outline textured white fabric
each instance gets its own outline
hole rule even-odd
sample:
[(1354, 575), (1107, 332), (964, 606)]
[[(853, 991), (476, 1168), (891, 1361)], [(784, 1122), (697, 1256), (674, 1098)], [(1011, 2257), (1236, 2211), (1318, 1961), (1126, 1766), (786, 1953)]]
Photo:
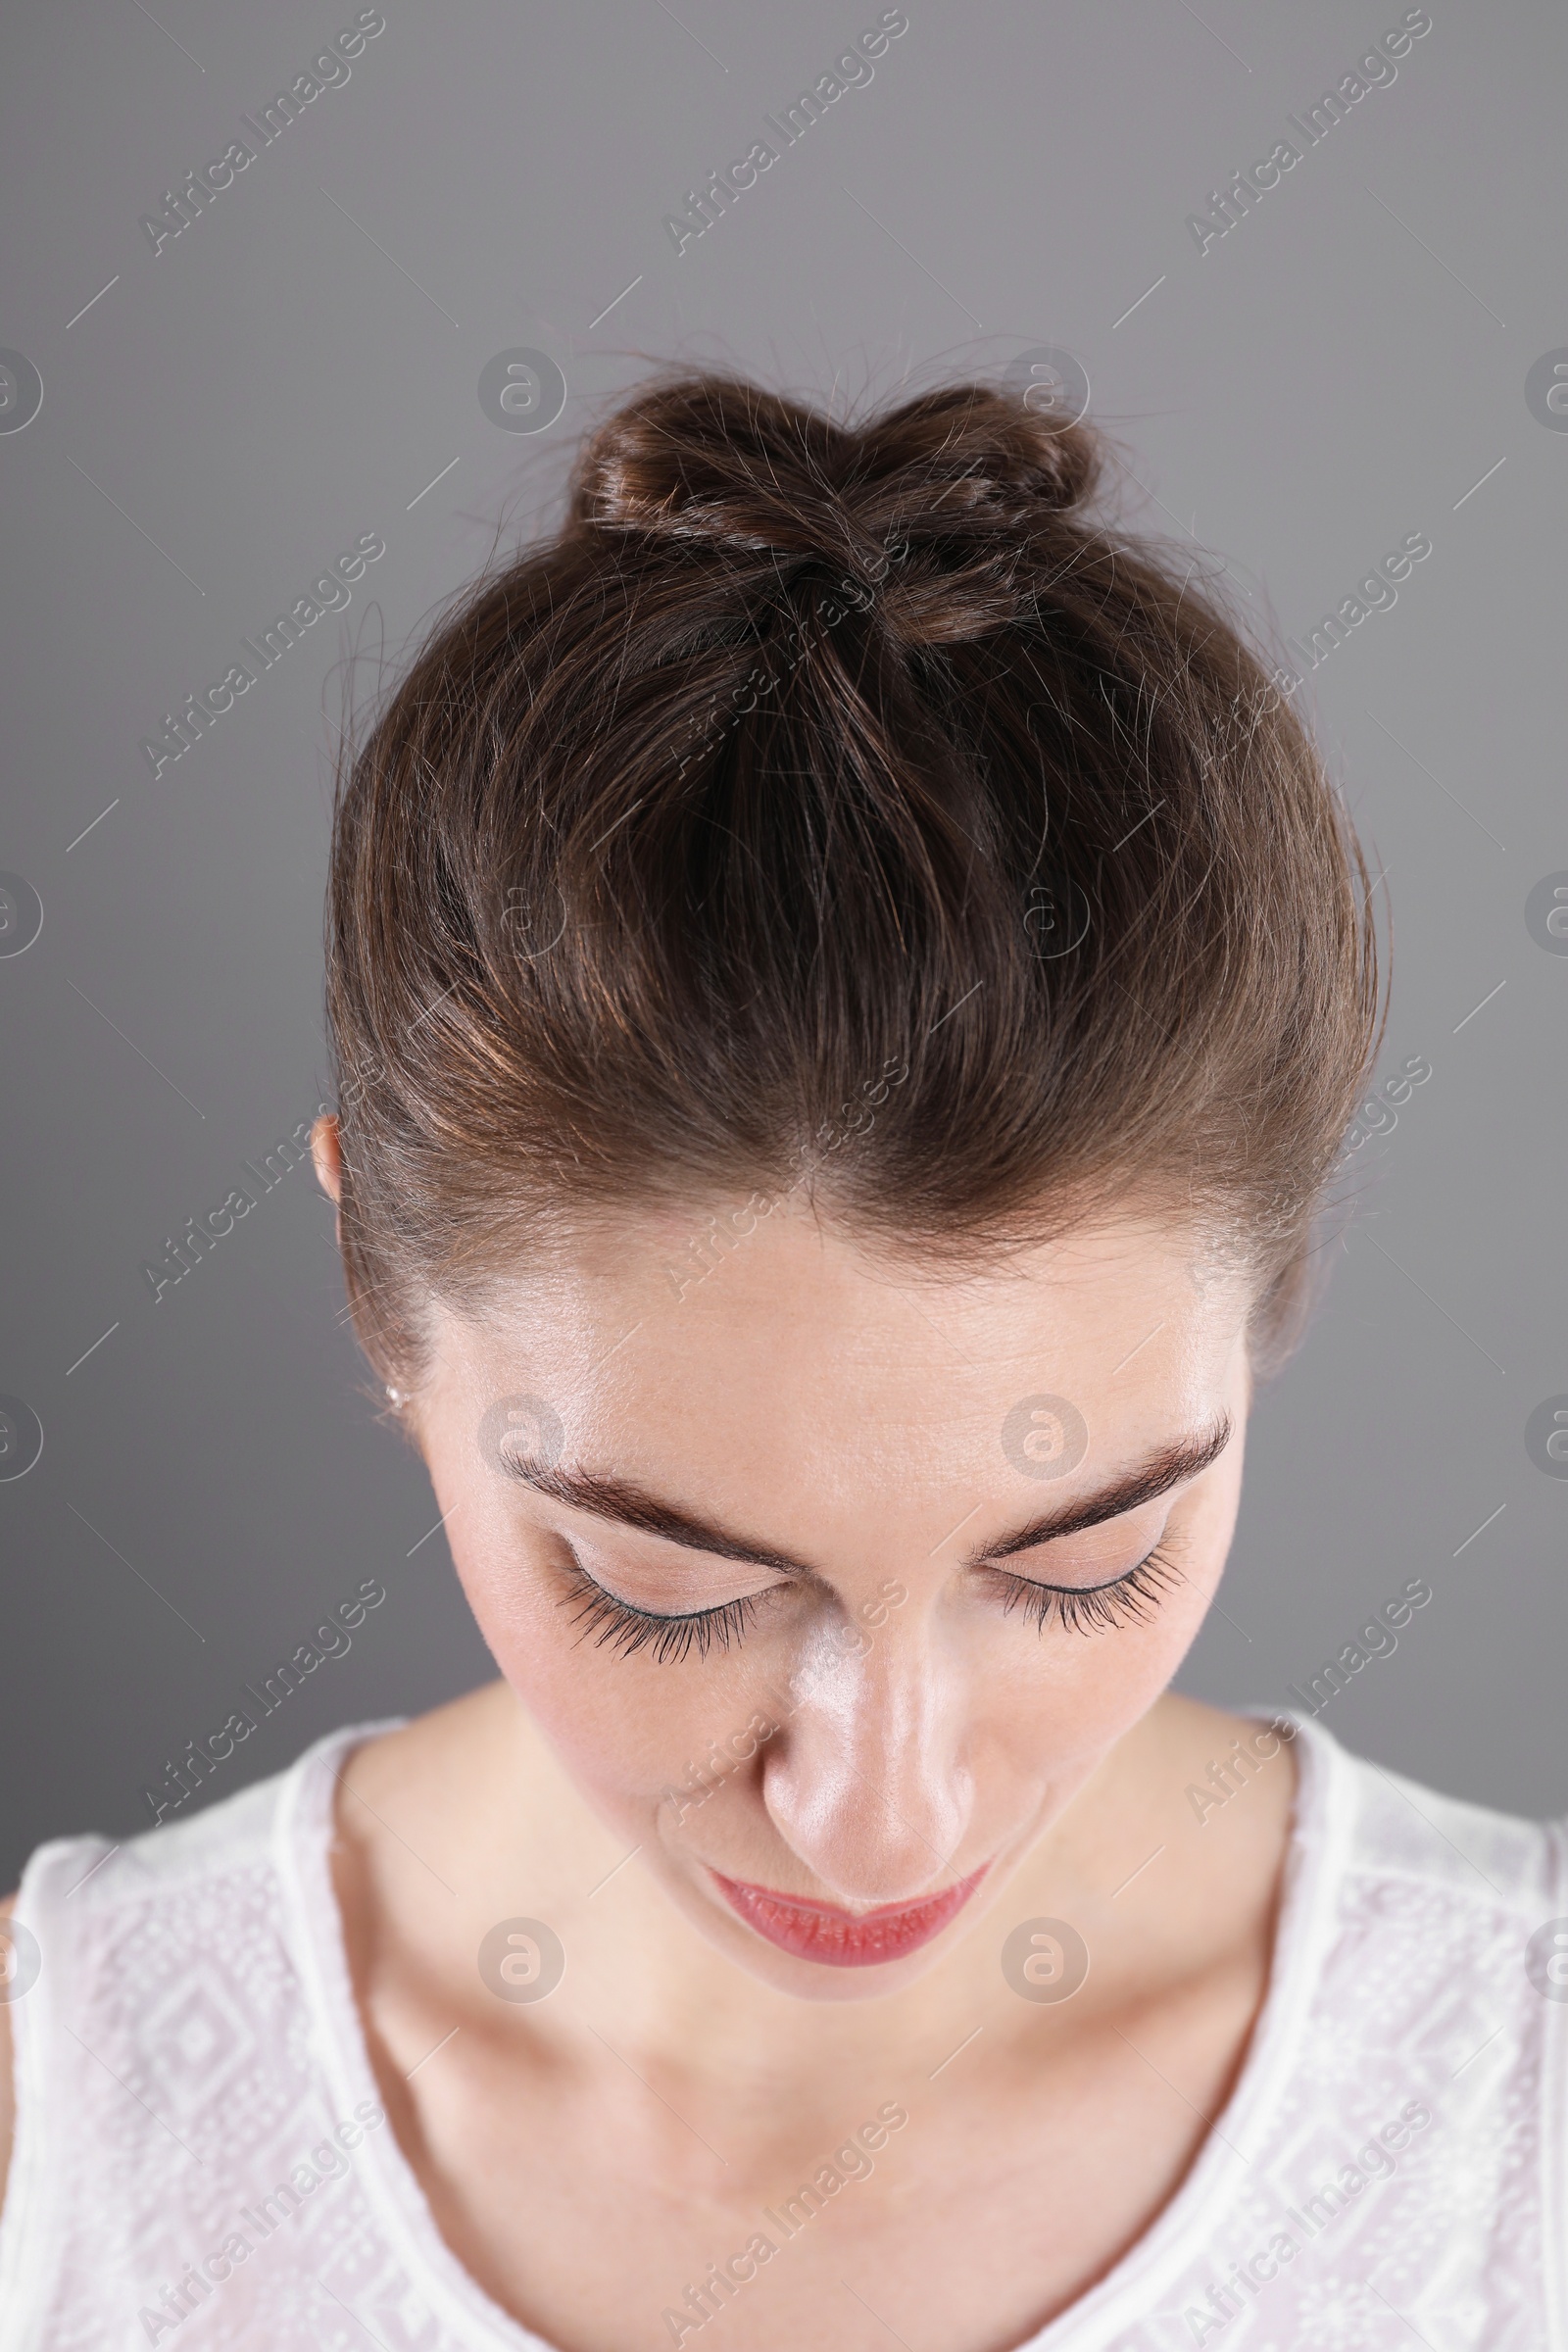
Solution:
[[(551, 2352), (493, 2304), (448, 2251), (380, 2110), (349, 1984), (326, 1861), (334, 1782), (349, 1748), (376, 1724), (318, 1741), (288, 1773), (120, 1848), (88, 1837), (41, 1846), (26, 1868), (18, 1910), (43, 1952), (39, 1979), (11, 2008), (18, 2048), (19, 2145), (0, 2231), (0, 2342), (7, 2352), (104, 2352), (158, 2342), (184, 2351), (366, 2352)], [(1031, 2339), (1025, 2352), (1174, 2352), (1200, 2343), (1250, 2352), (1568, 2352), (1568, 2003), (1542, 1995), (1526, 1971), (1528, 1939), (1568, 1910), (1568, 1835), (1443, 1797), (1351, 1757), (1318, 1726), (1297, 1717), (1301, 1779), (1271, 1984), (1240, 2082), (1180, 2192), (1109, 2277)]]

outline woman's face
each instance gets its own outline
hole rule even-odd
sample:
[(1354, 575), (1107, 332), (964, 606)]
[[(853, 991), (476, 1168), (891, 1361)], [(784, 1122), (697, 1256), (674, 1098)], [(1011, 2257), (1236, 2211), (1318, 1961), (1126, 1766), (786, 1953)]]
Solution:
[(434, 1373), (411, 1405), (463, 1586), (497, 1663), (597, 1812), (641, 1853), (684, 1915), (737, 1963), (779, 1988), (810, 1998), (865, 1997), (906, 1983), (965, 1935), (1024, 1854), (1166, 1686), (1196, 1634), (1222, 1571), (1237, 1512), (1250, 1388), (1243, 1281), (1200, 1260), (1199, 1242), (1175, 1227), (1121, 1218), (959, 1282), (876, 1262), (796, 1206), (735, 1210), (703, 1280), (678, 1220), (632, 1220), (584, 1238), (543, 1270), (504, 1286), (482, 1320), (438, 1308)]

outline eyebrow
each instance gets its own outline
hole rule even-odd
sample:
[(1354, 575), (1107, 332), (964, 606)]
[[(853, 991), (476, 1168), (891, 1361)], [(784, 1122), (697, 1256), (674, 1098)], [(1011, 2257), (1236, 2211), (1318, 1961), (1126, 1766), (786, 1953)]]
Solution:
[[(823, 1571), (791, 1552), (756, 1541), (659, 1496), (636, 1483), (612, 1473), (540, 1464), (503, 1454), (507, 1475), (552, 1500), (691, 1549), (818, 1583), (832, 1582)], [(961, 1556), (956, 1564), (973, 1569), (1112, 1520), (1157, 1498), (1207, 1469), (1227, 1447), (1233, 1433), (1232, 1417), (1226, 1412), (1206, 1431), (1169, 1443), (1086, 1496), (1040, 1513), (1012, 1532)]]

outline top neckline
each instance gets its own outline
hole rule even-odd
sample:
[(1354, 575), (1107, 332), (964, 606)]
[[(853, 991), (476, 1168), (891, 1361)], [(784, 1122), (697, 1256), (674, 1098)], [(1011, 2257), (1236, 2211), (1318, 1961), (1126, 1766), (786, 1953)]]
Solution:
[[(1294, 1725), (1298, 1776), (1266, 1986), (1237, 2081), (1176, 2191), (1104, 2276), (1015, 2348), (1013, 2352), (1100, 2352), (1110, 2331), (1146, 2318), (1165, 2287), (1232, 2209), (1242, 2177), (1288, 2083), (1335, 1926), (1335, 1894), (1346, 1865), (1353, 1813), (1351, 1775), (1336, 1740), (1308, 1717), (1286, 1710), (1248, 1708), (1243, 1719)], [(272, 1841), (287, 1943), (300, 1977), (316, 2050), (339, 2113), (381, 2101), (354, 1990), (330, 1865), (336, 1785), (354, 1748), (407, 1721), (391, 1718), (342, 1728), (311, 1745), (283, 1775)], [(363, 2142), (357, 2165), (367, 2196), (416, 2290), (468, 2352), (561, 2352), (497, 2305), (447, 2245), (416, 2176), (390, 2129)]]

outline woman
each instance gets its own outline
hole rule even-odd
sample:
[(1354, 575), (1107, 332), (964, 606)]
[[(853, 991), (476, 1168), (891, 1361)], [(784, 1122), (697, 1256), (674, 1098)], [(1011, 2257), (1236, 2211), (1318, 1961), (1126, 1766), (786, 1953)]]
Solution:
[(1315, 1214), (1377, 1041), (1377, 963), (1361, 855), (1288, 701), (1208, 596), (1093, 516), (1096, 444), (988, 388), (929, 393), (856, 431), (743, 383), (699, 376), (645, 390), (587, 443), (560, 537), (467, 593), (391, 696), (339, 793), (328, 989), (340, 1106), (315, 1133), (362, 1342), (433, 1482), (454, 1562), (502, 1679), (411, 1724), (353, 1726), (270, 1781), (117, 1850), (90, 1837), (43, 1847), (24, 1874), (10, 1942), (19, 2129), (0, 2244), (8, 2346), (655, 2347), (1001, 2352), (1101, 2347), (1564, 2344), (1563, 1835), (1449, 1800), (1349, 1758), (1311, 1719), (1226, 1714), (1168, 1693), (1226, 1560), (1254, 1382), (1282, 1362), (1307, 1309)]

